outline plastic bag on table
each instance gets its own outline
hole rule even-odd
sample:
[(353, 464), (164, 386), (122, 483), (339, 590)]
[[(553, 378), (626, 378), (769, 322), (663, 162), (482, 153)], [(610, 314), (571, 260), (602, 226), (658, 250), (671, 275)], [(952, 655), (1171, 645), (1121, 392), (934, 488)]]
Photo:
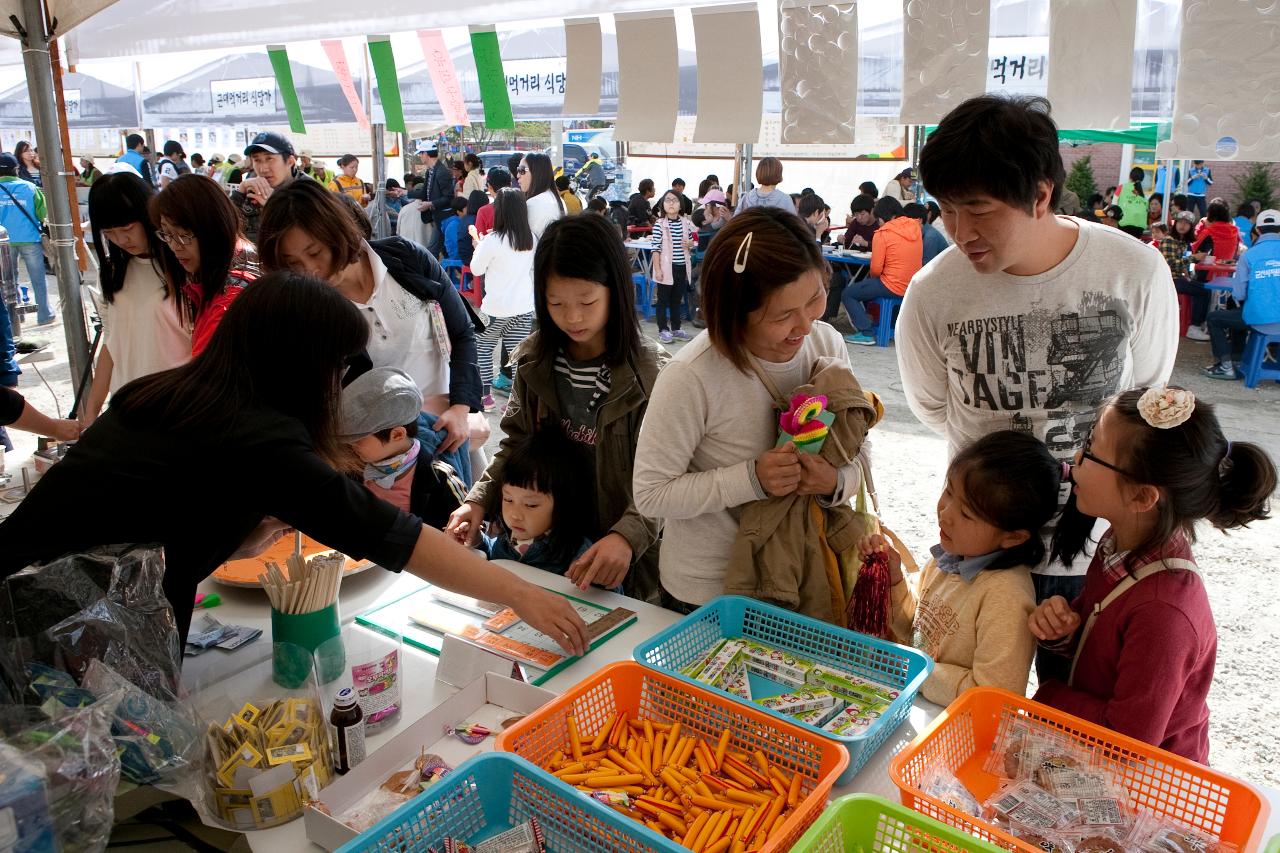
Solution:
[(198, 791), (197, 773), (191, 771), (202, 766), (203, 727), (193, 710), (184, 702), (164, 702), (141, 689), (103, 663), (93, 660), (84, 674), (82, 689), (98, 697), (111, 715), (111, 731), (120, 754), (121, 772), (125, 779), (138, 784), (153, 784), (183, 794)]
[(55, 704), (49, 706), (55, 715), (51, 718), (35, 706), (4, 706), (0, 711), (0, 816), (11, 810), (7, 818), (0, 817), (0, 837), (16, 832), (19, 839), (15, 849), (35, 851), (100, 851), (106, 848), (114, 817), (114, 797), (121, 773), (116, 746), (111, 734), (111, 715), (105, 702), (81, 708), (68, 708)]
[(4, 579), (0, 594), (0, 637), (4, 638), (0, 661), (11, 695), (22, 697), (28, 663), (37, 663), (71, 674), (79, 683), (91, 661), (99, 660), (149, 694), (164, 701), (177, 698), (181, 674), (181, 654), (174, 615), (162, 587), (165, 565), (161, 545), (114, 545), (71, 554), (46, 563), (32, 565)]

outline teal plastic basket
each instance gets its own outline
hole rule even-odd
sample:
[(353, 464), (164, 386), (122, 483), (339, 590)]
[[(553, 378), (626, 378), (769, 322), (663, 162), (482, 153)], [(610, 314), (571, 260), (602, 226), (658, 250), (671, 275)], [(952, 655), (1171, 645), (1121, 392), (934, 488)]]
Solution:
[[(918, 692), (935, 665), (932, 659), (918, 650), (837, 627), (751, 598), (721, 595), (635, 648), (632, 656), (643, 665), (720, 694), (845, 745), (851, 758), (848, 767), (836, 782), (837, 787), (852, 783), (853, 777), (906, 718)], [(722, 639), (738, 637), (752, 640), (840, 670), (878, 681), (901, 691), (890, 707), (868, 731), (856, 736), (836, 736), (794, 718), (745, 701), (729, 692), (703, 684), (680, 672)]]
[(869, 794), (853, 794), (835, 800), (811, 826), (792, 849), (791, 853), (929, 853), (1003, 853), (1002, 849), (906, 807)]
[[(537, 816), (550, 853), (670, 853), (672, 847), (660, 836), (584, 796), (581, 792), (544, 772), (518, 756), (508, 753), (486, 753), (468, 760), (430, 788), (339, 849), (336, 853), (403, 853), (407, 851), (443, 850), (445, 836), (475, 844)], [(649, 844), (642, 838), (647, 834), (662, 844)]]

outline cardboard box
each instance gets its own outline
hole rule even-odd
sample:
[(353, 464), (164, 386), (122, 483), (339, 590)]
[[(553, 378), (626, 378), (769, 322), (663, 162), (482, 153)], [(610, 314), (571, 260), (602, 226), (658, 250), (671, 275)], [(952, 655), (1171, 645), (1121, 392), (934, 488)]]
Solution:
[[(556, 697), (556, 693), (493, 673), (486, 673), (443, 702), (381, 746), (350, 772), (340, 777), (320, 792), (319, 801), (334, 815), (342, 815), (383, 784), (392, 774), (411, 767), (423, 748), (438, 755), (455, 768), (474, 755), (493, 750), (495, 739), (491, 737), (476, 745), (468, 745), (452, 735), (441, 735), (445, 728), (460, 723), (481, 723), (497, 733), (503, 720), (514, 715), (529, 714)], [(308, 839), (330, 851), (336, 850), (359, 834), (335, 818), (309, 806), (304, 811), (304, 823)]]

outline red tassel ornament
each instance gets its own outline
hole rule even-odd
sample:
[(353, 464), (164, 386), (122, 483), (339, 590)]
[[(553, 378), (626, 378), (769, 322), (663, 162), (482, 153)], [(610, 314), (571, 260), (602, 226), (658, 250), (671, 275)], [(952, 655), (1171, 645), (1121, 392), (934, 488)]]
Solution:
[(890, 601), (890, 575), (888, 555), (882, 552), (874, 552), (865, 557), (846, 607), (846, 624), (849, 629), (882, 639), (890, 639), (889, 621)]

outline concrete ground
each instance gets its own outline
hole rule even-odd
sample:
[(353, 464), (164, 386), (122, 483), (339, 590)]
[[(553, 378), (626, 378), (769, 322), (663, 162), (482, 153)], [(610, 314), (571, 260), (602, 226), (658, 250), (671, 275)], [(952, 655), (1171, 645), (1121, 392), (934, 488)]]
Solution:
[[(1195, 550), (1207, 583), (1220, 637), (1216, 677), (1211, 695), (1211, 764), (1224, 771), (1262, 784), (1280, 785), (1280, 742), (1274, 730), (1275, 709), (1280, 703), (1280, 610), (1273, 573), (1280, 562), (1280, 522), (1268, 520), (1226, 536), (1205, 526)], [(944, 441), (914, 419), (907, 407), (898, 374), (894, 348), (850, 347), (852, 364), (862, 384), (882, 395), (887, 415), (873, 432), (874, 467), (883, 516), (918, 557), (937, 541), (934, 508), (946, 462)], [(1267, 383), (1251, 391), (1239, 383), (1201, 378), (1198, 369), (1209, 361), (1208, 344), (1183, 340), (1173, 381), (1217, 405), (1219, 417), (1231, 441), (1255, 441), (1280, 460), (1280, 383)], [(30, 403), (46, 413), (68, 412), (74, 394), (60, 322), (53, 326), (26, 329), (28, 336), (46, 339), (55, 359), (24, 368), (19, 387)], [(14, 431), (15, 452), (6, 455), (6, 470), (16, 475), (35, 449), (35, 437)], [(494, 429), (493, 447), (500, 437), (500, 412), (489, 416)], [(643, 331), (656, 339), (656, 327), (646, 322)]]

